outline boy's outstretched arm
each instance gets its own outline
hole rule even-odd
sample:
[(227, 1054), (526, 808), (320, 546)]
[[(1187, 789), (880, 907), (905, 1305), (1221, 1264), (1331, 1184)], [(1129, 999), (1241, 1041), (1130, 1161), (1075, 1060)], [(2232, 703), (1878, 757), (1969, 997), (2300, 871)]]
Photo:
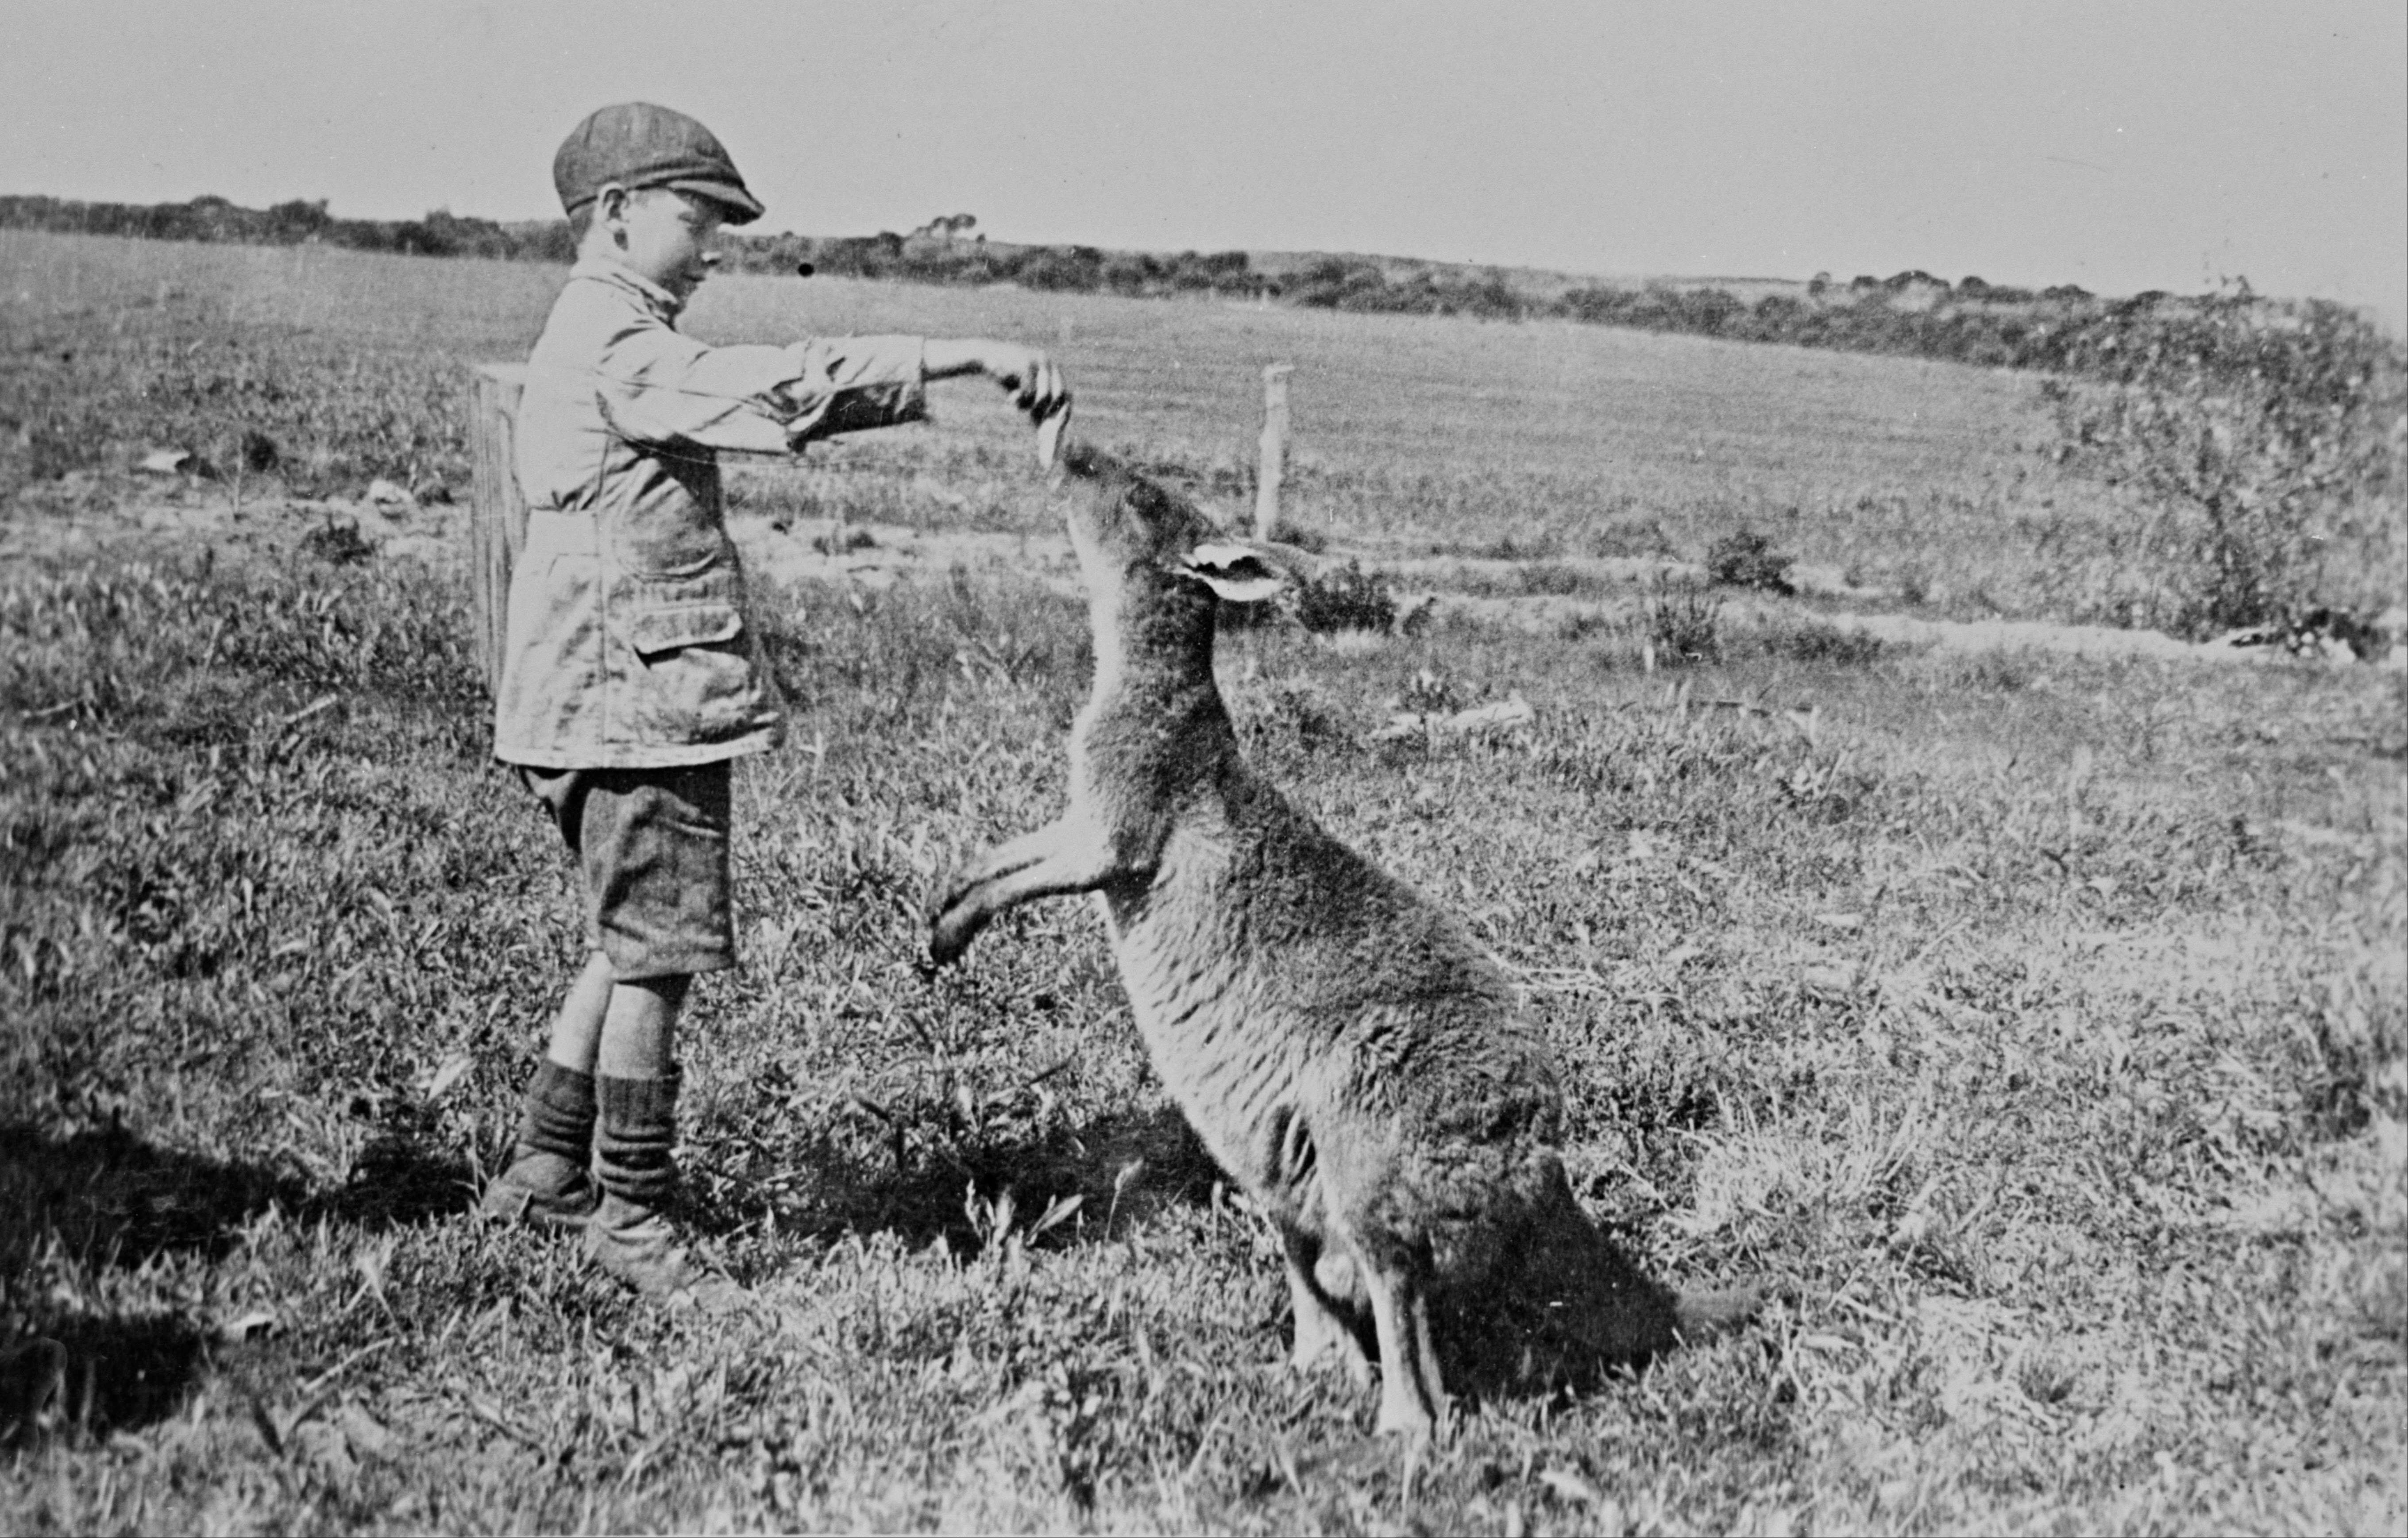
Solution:
[[(793, 410), (785, 427), (787, 444), (794, 448), (831, 435), (919, 420), (925, 414), (921, 391), (925, 381), (984, 373), (1011, 392), (1016, 406), (1039, 422), (1057, 417), (1069, 404), (1070, 392), (1058, 366), (1039, 349), (996, 340), (867, 336), (818, 339), (796, 345), (803, 377), (784, 390)], [(908, 368), (898, 377), (896, 364), (908, 357)]]
[(924, 377), (937, 380), (982, 372), (1011, 392), (1015, 406), (1041, 421), (1068, 403), (1071, 394), (1057, 365), (1042, 350), (1016, 344), (983, 338), (959, 339), (928, 338), (924, 347)]

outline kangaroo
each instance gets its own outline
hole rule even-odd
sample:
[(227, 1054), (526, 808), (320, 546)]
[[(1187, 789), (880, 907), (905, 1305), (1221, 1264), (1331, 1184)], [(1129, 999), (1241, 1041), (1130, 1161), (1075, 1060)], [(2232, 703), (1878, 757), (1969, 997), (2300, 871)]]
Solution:
[(1090, 448), (1065, 451), (1068, 527), (1087, 592), (1095, 640), (1094, 688), (1070, 733), (1071, 804), (1059, 820), (984, 853), (954, 876), (931, 912), (930, 959), (949, 964), (998, 913), (1040, 897), (1097, 893), (1125, 988), (1158, 1072), (1217, 1161), (1269, 1215), (1283, 1241), (1294, 1317), (1292, 1363), (1304, 1368), (1335, 1354), (1367, 1391), (1371, 1354), (1380, 1362), (1379, 1431), (1443, 1436), (1448, 1375), (1492, 1386), (1652, 1355), (1687, 1330), (1744, 1317), (1747, 1299), (1683, 1302), (1638, 1271), (1579, 1209), (1558, 1155), (1563, 1104), (1553, 1051), (1505, 975), (1458, 919), (1326, 833), (1245, 764), (1211, 669), (1218, 603), (1270, 597), (1302, 561), (1300, 552), (1226, 536), (1195, 506)]

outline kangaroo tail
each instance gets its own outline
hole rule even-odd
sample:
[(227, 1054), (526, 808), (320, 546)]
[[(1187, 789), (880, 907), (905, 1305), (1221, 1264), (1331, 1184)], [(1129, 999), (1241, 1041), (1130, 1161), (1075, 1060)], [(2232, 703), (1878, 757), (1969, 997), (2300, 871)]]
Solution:
[(1649, 1276), (1583, 1213), (1558, 1168), (1551, 1170), (1514, 1232), (1498, 1234), (1494, 1264), (1475, 1276), (1457, 1277), (1440, 1305), (1440, 1349), (1448, 1385), (1473, 1395), (1525, 1391), (1549, 1384), (1589, 1384), (1617, 1365), (1641, 1361), (1673, 1347), (1686, 1334), (1676, 1293)]
[[(1491, 1315), (1489, 1366), (1517, 1379), (1589, 1380), (1617, 1365), (1640, 1363), (1686, 1343), (1697, 1343), (1744, 1328), (1758, 1313), (1760, 1301), (1752, 1289), (1680, 1292), (1646, 1273), (1621, 1245), (1592, 1223), (1560, 1176), (1541, 1196), (1511, 1278), (1498, 1276), (1482, 1300)], [(1499, 1355), (1500, 1346), (1515, 1360), (1509, 1365)]]

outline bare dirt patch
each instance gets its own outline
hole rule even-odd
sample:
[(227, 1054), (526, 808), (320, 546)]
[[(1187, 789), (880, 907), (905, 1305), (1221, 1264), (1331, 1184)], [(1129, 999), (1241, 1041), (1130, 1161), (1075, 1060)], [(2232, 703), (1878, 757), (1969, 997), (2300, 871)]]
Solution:
[[(0, 560), (59, 555), (125, 540), (295, 550), (308, 548), (313, 535), (366, 556), (414, 559), (440, 568), (466, 559), (468, 513), (466, 505), (258, 494), (201, 477), (118, 477), (80, 472), (19, 492), (0, 524)], [(1319, 556), (1326, 570), (1354, 560), (1397, 582), (1399, 611), (1541, 634), (1641, 621), (1650, 597), (1669, 584), (1703, 584), (1702, 567), (1668, 557), (1564, 557), (1534, 561), (1466, 555), (1397, 556), (1375, 543), (1335, 542)], [(738, 515), (729, 526), (751, 571), (770, 583), (852, 584), (872, 592), (963, 570), (975, 574), (1011, 570), (1068, 597), (1081, 593), (1074, 554), (1059, 530), (930, 530), (901, 525)], [(2281, 647), (2218, 641), (2190, 643), (2155, 632), (2010, 619), (1950, 621), (1881, 610), (1893, 594), (1851, 585), (1836, 571), (1802, 567), (1794, 574), (1799, 598), (1726, 593), (1723, 620), (1739, 628), (1811, 621), (1898, 646), (1956, 653), (2033, 652), (2229, 664), (2296, 659)], [(2395, 616), (2392, 645), (2379, 666), (2408, 670)], [(1512, 591), (1531, 581), (1573, 587), (1575, 591)], [(2336, 662), (2350, 661), (2343, 648), (2314, 655)]]
[(782, 527), (767, 518), (741, 517), (730, 520), (730, 530), (752, 574), (774, 582), (847, 583), (880, 591), (899, 582), (940, 578), (956, 568), (979, 574), (1010, 569), (1068, 597), (1081, 593), (1075, 559), (1066, 535), (1058, 532), (926, 531), (893, 524), (839, 523), (827, 520), (803, 520)]
[(144, 544), (296, 551), (318, 531), (348, 527), (365, 554), (411, 558), (438, 566), (460, 560), (466, 550), (467, 510), (463, 505), (406, 500), (385, 504), (341, 497), (312, 499), (255, 491), (248, 495), (219, 481), (191, 477), (127, 477), (76, 471), (55, 481), (28, 486), (0, 507), (0, 560), (41, 559)]

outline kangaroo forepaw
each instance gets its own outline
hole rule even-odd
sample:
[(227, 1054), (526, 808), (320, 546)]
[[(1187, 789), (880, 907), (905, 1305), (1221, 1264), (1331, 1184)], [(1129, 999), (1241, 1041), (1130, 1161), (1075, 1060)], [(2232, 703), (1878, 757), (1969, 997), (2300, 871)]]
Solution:
[(930, 969), (940, 969), (953, 963), (964, 954), (987, 921), (985, 914), (971, 910), (948, 908), (935, 914), (930, 920), (927, 953)]

